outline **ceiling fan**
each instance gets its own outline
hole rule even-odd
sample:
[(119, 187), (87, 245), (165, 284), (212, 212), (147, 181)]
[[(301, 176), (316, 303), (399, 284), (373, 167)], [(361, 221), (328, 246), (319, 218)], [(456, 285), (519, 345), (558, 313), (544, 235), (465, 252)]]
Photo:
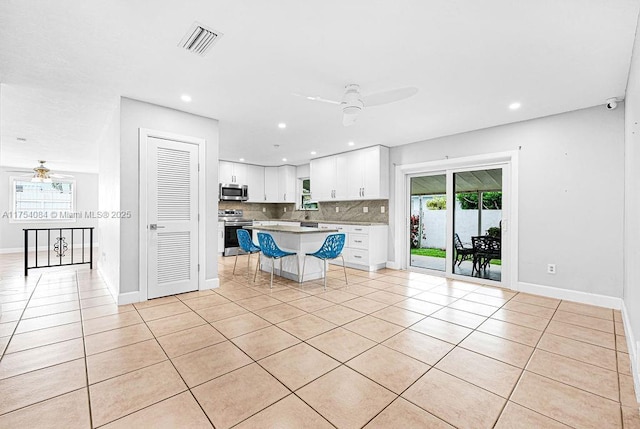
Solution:
[(343, 113), (343, 125), (348, 126), (354, 124), (360, 113), (365, 107), (369, 107), (392, 103), (408, 98), (414, 95), (418, 92), (418, 88), (412, 87), (408, 87), (379, 92), (363, 96), (360, 92), (360, 88), (358, 84), (349, 84), (345, 86), (345, 92), (341, 101), (337, 101), (323, 98), (318, 96), (307, 96), (299, 94), (294, 95), (307, 98), (308, 100), (321, 102), (340, 105)]
[[(59, 174), (55, 173), (51, 173), (49, 168), (45, 167), (46, 160), (39, 160), (40, 165), (32, 169), (35, 173), (24, 174), (21, 176), (26, 177), (31, 176), (31, 182), (51, 183), (53, 179), (74, 178), (70, 175)], [(10, 171), (13, 172), (20, 173), (24, 173), (24, 171)]]

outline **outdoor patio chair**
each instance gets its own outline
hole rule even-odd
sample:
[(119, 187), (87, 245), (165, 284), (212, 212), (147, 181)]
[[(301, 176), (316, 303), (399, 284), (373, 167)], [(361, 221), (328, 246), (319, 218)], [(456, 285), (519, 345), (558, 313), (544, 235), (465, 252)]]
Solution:
[(473, 247), (465, 247), (461, 241), (458, 234), (454, 232), (454, 238), (455, 256), (455, 260), (458, 264), (458, 267), (464, 260), (473, 260), (474, 252)]
[(481, 269), (485, 270), (489, 266), (492, 259), (501, 259), (501, 242), (500, 238), (488, 236), (478, 236), (472, 237), (473, 251), (474, 251), (473, 258), (473, 266), (472, 273)]

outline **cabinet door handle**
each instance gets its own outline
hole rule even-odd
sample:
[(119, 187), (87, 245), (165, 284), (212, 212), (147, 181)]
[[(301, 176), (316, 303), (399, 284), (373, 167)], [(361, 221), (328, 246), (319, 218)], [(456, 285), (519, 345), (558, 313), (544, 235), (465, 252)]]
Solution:
[(362, 256), (354, 255), (354, 258), (361, 259), (362, 259)]
[(286, 193), (284, 193), (284, 201), (286, 201)]
[(362, 243), (362, 241), (360, 240), (354, 240), (355, 243)]

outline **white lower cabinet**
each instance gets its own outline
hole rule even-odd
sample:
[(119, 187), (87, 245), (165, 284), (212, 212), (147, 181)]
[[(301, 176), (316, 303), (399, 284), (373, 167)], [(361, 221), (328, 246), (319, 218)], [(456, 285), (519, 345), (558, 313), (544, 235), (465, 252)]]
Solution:
[[(370, 271), (381, 269), (386, 267), (387, 255), (387, 241), (388, 225), (369, 225), (365, 226), (355, 225), (329, 224), (319, 224), (319, 228), (328, 229), (337, 229), (341, 232), (346, 234), (345, 247), (342, 254), (346, 265), (352, 268)], [(329, 262), (334, 264), (341, 265), (343, 261), (339, 258)]]

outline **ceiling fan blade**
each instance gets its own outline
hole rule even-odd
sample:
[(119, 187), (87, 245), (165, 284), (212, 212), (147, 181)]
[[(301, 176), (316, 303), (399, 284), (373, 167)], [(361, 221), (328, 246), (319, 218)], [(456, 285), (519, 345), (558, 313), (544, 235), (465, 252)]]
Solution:
[(413, 96), (418, 92), (418, 88), (414, 87), (406, 87), (392, 90), (374, 93), (361, 98), (365, 106), (365, 107), (374, 106), (396, 102)]
[(341, 104), (341, 102), (339, 101), (331, 100), (327, 99), (317, 96), (309, 96), (296, 93), (291, 93), (295, 96), (301, 97), (311, 101), (315, 101), (327, 103), (332, 104)]

